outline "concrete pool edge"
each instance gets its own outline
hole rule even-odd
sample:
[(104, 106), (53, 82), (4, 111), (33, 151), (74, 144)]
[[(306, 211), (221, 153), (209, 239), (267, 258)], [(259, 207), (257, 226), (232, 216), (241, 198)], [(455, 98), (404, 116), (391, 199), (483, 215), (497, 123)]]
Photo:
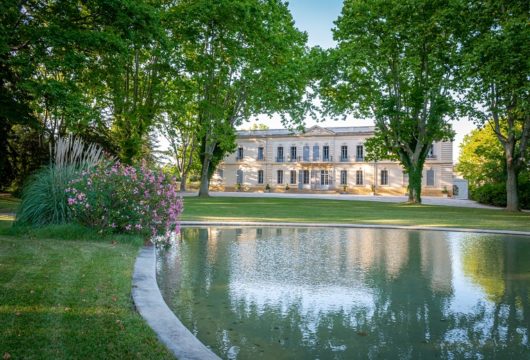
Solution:
[(327, 228), (331, 227), (338, 228), (361, 228), (384, 229), (418, 230), (425, 231), (438, 231), (459, 232), (472, 233), (495, 234), (515, 235), (524, 236), (530, 236), (530, 231), (501, 230), (491, 229), (450, 228), (444, 227), (413, 226), (405, 225), (362, 224), (334, 223), (308, 223), (286, 222), (246, 222), (236, 221), (232, 222), (228, 221), (181, 221), (181, 226), (271, 226), (294, 227), (322, 227)]
[(163, 299), (156, 280), (156, 255), (154, 246), (145, 246), (140, 250), (135, 263), (132, 284), (132, 297), (137, 310), (143, 318), (154, 331), (162, 343), (180, 360), (184, 360), (188, 359), (193, 360), (214, 360), (221, 359), (196, 338), (181, 322), (177, 317), (169, 308)]

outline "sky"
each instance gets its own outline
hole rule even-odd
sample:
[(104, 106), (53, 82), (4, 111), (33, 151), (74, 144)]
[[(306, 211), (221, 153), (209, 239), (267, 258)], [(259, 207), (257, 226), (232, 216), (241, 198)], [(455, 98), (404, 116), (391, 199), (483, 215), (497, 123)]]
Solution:
[[(336, 46), (331, 30), (334, 26), (333, 22), (338, 18), (342, 8), (342, 0), (289, 0), (289, 8), (294, 18), (296, 27), (302, 31), (306, 32), (308, 36), (308, 46), (319, 46), (323, 48), (328, 48)], [(459, 152), (459, 146), (465, 135), (476, 127), (467, 119), (461, 119), (452, 123), (456, 134), (455, 140), (453, 144), (453, 162), (457, 163)], [(345, 121), (337, 121), (326, 119), (322, 119), (317, 124), (321, 126), (358, 126), (373, 125), (372, 120), (355, 119), (350, 117)], [(279, 116), (275, 116), (270, 118), (264, 115), (259, 117), (257, 122), (266, 124), (271, 128), (283, 128)], [(315, 125), (315, 121), (308, 117), (305, 121), (307, 127)], [(246, 123), (241, 127), (248, 128), (250, 124)]]

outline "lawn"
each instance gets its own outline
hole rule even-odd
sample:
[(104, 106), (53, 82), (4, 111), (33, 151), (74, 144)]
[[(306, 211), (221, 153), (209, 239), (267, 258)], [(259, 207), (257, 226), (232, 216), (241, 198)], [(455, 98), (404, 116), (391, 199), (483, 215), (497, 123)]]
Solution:
[(439, 227), (455, 227), (477, 229), (495, 229), (525, 231), (530, 231), (530, 213), (514, 213), (500, 210), (465, 208), (442, 206), (352, 201), (330, 200), (264, 198), (237, 198), (213, 197), (204, 199), (196, 197), (186, 197), (184, 201), (184, 211), (182, 220), (223, 221), (299, 222), (369, 224)]
[(144, 358), (155, 359), (172, 357), (134, 308), (131, 297), (131, 278), (135, 259), (142, 241), (131, 241), (127, 237), (101, 238), (93, 232), (74, 226), (64, 226), (32, 231), (12, 231), (7, 221), (0, 221), (0, 340), (0, 356), (5, 359), (38, 358), (59, 359)]

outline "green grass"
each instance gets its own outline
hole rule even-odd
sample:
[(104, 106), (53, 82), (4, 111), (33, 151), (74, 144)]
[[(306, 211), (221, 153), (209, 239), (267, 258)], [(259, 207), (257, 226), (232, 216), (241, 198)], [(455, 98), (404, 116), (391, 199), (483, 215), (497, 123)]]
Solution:
[(8, 213), (15, 212), (20, 203), (20, 200), (15, 198), (8, 195), (2, 195), (4, 194), (0, 195), (0, 213)]
[(94, 232), (75, 226), (49, 227), (31, 231), (9, 228), (10, 221), (0, 221), (0, 325), (0, 357), (7, 353), (14, 359), (22, 358), (57, 359), (98, 359), (105, 358), (128, 359), (133, 358), (146, 359), (173, 358), (158, 340), (153, 332), (134, 309), (131, 297), (131, 278), (134, 264), (141, 239), (128, 237), (96, 236)]
[(500, 210), (465, 208), (442, 206), (352, 201), (332, 200), (257, 198), (225, 198), (215, 197), (204, 199), (196, 197), (185, 197), (184, 202), (183, 220), (226, 221), (300, 222), (370, 224), (415, 226), (438, 227), (453, 227), (477, 229), (492, 229), (526, 231), (530, 231), (530, 213), (516, 213)]

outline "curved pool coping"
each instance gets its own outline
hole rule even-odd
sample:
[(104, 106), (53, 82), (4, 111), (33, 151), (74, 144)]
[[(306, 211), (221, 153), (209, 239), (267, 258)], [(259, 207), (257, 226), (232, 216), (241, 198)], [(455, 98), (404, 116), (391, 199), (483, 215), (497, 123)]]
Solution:
[(181, 322), (169, 308), (163, 299), (156, 280), (156, 255), (154, 246), (145, 246), (139, 252), (135, 265), (132, 284), (132, 296), (137, 310), (148, 324), (155, 332), (162, 343), (180, 360), (219, 360), (220, 358), (196, 338)]
[[(220, 359), (217, 355), (197, 339), (181, 322), (169, 308), (163, 299), (156, 280), (156, 255), (154, 246), (145, 246), (140, 251), (136, 260), (133, 277), (132, 296), (137, 310), (155, 332), (159, 338), (178, 359), (183, 360), (209, 360)], [(323, 227), (358, 228), (396, 229), (458, 232), (530, 236), (530, 232), (505, 230), (454, 228), (415, 226), (385, 225), (355, 224), (339, 224), (272, 222), (237, 222), (215, 221), (182, 221), (181, 226), (271, 226), (294, 227)]]

